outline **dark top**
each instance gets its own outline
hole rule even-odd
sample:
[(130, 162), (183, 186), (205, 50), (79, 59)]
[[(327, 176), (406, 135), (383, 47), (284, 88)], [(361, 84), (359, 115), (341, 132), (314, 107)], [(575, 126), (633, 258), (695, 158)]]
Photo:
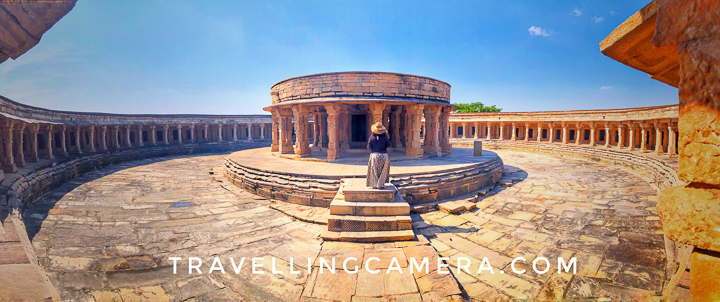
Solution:
[(388, 137), (387, 134), (382, 134), (378, 135), (376, 134), (372, 134), (368, 142), (368, 149), (369, 149), (374, 153), (387, 153), (387, 149), (392, 146), (391, 145)]

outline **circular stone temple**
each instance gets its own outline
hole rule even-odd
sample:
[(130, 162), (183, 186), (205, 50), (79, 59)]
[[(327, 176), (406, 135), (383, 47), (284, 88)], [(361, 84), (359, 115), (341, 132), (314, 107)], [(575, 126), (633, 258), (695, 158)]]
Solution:
[(264, 109), (272, 113), (272, 148), (252, 149), (233, 153), (226, 161), (225, 172), (229, 180), (247, 191), (272, 199), (307, 205), (329, 207), (341, 192), (343, 184), (348, 185), (348, 179), (366, 178), (368, 155), (367, 144), (373, 123), (381, 122), (387, 129), (393, 147), (388, 152), (393, 163), (390, 172), (391, 183), (403, 200), (413, 206), (469, 194), (495, 184), (502, 175), (503, 167), (502, 160), (492, 151), (475, 157), (470, 149), (451, 150), (449, 125), (450, 112), (456, 108), (450, 101), (450, 84), (427, 77), (403, 74), (378, 72), (337, 72), (296, 77), (281, 81), (271, 87), (272, 104)]
[[(365, 149), (370, 133), (370, 125), (381, 121), (387, 129), (394, 151), (403, 151), (409, 157), (419, 158), (426, 154), (439, 155), (452, 152), (448, 134), (450, 112), (456, 107), (450, 104), (450, 85), (445, 82), (427, 77), (405, 74), (378, 72), (334, 72), (295, 77), (277, 83), (271, 87), (272, 105), (263, 109), (272, 113), (272, 151), (281, 154), (292, 154), (296, 157), (305, 157), (309, 155), (325, 155), (328, 161), (333, 161), (354, 149)], [(308, 136), (310, 117), (314, 120), (312, 132), (315, 146), (310, 147)], [(420, 140), (423, 117), (425, 124), (424, 140)], [(297, 139), (293, 146), (293, 134)]]

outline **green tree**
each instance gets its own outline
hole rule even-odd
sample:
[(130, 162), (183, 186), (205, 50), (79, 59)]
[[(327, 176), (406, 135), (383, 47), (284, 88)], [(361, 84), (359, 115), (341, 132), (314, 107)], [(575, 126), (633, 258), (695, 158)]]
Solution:
[(458, 103), (452, 104), (459, 108), (453, 112), (460, 113), (466, 113), (487, 112), (501, 112), (503, 108), (498, 108), (494, 105), (490, 106), (486, 106), (480, 102), (475, 102), (473, 103)]

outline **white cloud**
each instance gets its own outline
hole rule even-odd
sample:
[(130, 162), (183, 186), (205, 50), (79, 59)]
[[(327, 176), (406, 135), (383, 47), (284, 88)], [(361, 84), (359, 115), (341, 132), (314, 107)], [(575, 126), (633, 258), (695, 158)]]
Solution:
[(549, 31), (545, 29), (539, 28), (541, 27), (531, 26), (528, 30), (530, 34), (530, 35), (539, 36), (545, 36), (545, 37), (549, 36), (553, 33), (551, 30)]
[(580, 9), (576, 8), (573, 8), (575, 9), (571, 12), (576, 16), (580, 16), (582, 15), (582, 11)]
[(603, 86), (599, 89), (603, 90), (607, 90), (611, 88), (610, 86)]
[(590, 19), (596, 23), (599, 23), (603, 21), (604, 19), (604, 17), (599, 17), (595, 16)]

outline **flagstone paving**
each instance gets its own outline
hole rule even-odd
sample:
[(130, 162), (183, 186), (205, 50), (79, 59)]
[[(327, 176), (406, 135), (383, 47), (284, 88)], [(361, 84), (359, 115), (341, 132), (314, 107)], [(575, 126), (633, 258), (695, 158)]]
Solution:
[[(510, 187), (499, 186), (478, 201), (476, 209), (453, 214), (438, 211), (411, 215), (418, 241), (371, 244), (324, 242), (318, 237), (327, 226), (297, 220), (271, 208), (271, 202), (233, 187), (210, 174), (227, 155), (179, 157), (135, 161), (102, 169), (74, 179), (40, 198), (26, 213), (25, 222), (39, 260), (64, 299), (94, 301), (180, 300), (319, 301), (329, 300), (356, 301), (411, 301), (452, 299), (569, 298), (590, 295), (628, 295), (648, 297), (659, 293), (664, 277), (665, 258), (661, 228), (655, 209), (655, 191), (636, 175), (610, 166), (577, 160), (499, 150), (499, 154), (514, 178), (523, 179)], [(426, 256), (431, 264), (446, 256), (451, 274), (441, 274), (435, 270), (412, 272), (411, 258), (422, 260)], [(577, 274), (557, 274), (557, 256), (577, 258)], [(550, 272), (545, 274), (532, 273), (532, 262), (537, 256), (550, 259)], [(336, 274), (319, 273), (321, 262), (318, 255), (329, 262), (335, 256)], [(201, 273), (188, 274), (188, 257), (202, 258)], [(217, 270), (208, 275), (214, 256), (219, 256), (226, 274)], [(523, 274), (514, 273), (510, 267), (515, 257), (525, 257), (526, 263), (516, 263), (516, 268), (528, 270)], [(495, 272), (476, 274), (485, 256)], [(262, 265), (263, 274), (252, 274), (252, 256)], [(469, 258), (468, 272), (457, 270), (459, 258)], [(343, 272), (342, 264), (348, 257), (348, 268), (360, 267), (357, 275)], [(229, 256), (237, 262), (246, 257), (244, 264), (236, 275)], [(172, 262), (168, 257), (181, 257), (174, 275)], [(282, 275), (272, 273), (271, 263), (274, 257), (276, 270), (284, 271)], [(291, 257), (298, 274), (289, 274)], [(387, 268), (390, 264), (397, 265), (404, 273)], [(366, 269), (381, 269), (379, 274), (369, 274)], [(308, 262), (314, 268), (308, 275)], [(365, 262), (372, 257), (378, 261)]]

